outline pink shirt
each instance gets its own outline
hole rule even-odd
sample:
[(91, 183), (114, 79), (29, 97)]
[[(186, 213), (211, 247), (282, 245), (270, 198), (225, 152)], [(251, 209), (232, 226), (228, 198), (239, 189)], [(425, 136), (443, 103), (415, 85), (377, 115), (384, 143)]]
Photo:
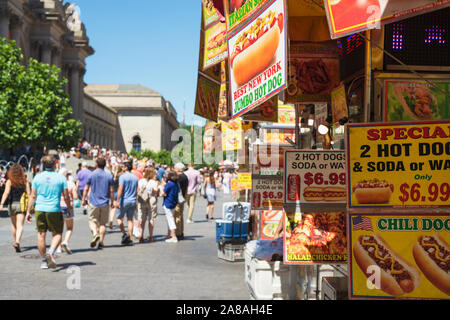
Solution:
[(194, 194), (196, 192), (196, 188), (200, 183), (201, 185), (200, 174), (196, 169), (190, 168), (188, 170), (184, 172), (188, 179), (188, 185), (187, 194), (190, 195)]

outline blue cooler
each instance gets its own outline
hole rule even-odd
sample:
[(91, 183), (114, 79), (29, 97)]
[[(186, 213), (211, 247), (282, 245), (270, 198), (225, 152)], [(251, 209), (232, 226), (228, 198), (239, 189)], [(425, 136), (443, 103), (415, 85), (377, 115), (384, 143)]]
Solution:
[(230, 242), (238, 242), (243, 243), (247, 242), (248, 232), (248, 227), (249, 221), (234, 221), (216, 220), (216, 243), (223, 242), (227, 243)]

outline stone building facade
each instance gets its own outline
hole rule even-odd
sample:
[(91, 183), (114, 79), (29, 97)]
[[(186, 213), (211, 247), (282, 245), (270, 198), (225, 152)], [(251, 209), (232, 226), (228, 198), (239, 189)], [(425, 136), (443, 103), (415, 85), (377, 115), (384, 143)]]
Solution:
[(151, 89), (141, 85), (105, 84), (91, 84), (85, 87), (85, 92), (96, 100), (116, 111), (118, 115), (118, 128), (116, 138), (116, 144), (117, 148), (129, 152), (133, 149), (140, 150), (149, 149), (153, 151), (159, 151), (162, 149), (170, 150), (174, 147), (176, 143), (171, 141), (171, 133), (179, 127), (177, 119), (177, 114), (172, 104), (168, 101), (159, 93)]
[(157, 151), (164, 149), (170, 150), (174, 144), (170, 140), (171, 132), (178, 127), (177, 115), (172, 105), (154, 90), (141, 86), (126, 85), (104, 86), (89, 86), (85, 89), (84, 75), (86, 71), (86, 58), (94, 54), (94, 50), (90, 45), (85, 26), (75, 5), (63, 0), (0, 0), (0, 36), (14, 41), (22, 49), (25, 64), (31, 57), (41, 62), (56, 66), (61, 69), (62, 76), (68, 79), (68, 83), (64, 89), (70, 96), (70, 102), (73, 111), (72, 116), (82, 122), (82, 135), (92, 144), (123, 151), (130, 151), (133, 146), (143, 149), (151, 149)]

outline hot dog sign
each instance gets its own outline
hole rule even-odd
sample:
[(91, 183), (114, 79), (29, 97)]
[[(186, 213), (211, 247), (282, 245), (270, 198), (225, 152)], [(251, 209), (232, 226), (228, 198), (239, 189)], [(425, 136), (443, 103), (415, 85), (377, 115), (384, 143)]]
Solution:
[(352, 124), (346, 126), (347, 144), (348, 173), (349, 181), (347, 194), (348, 194), (348, 208), (369, 208), (373, 207), (406, 209), (413, 208), (450, 208), (450, 121), (429, 121), (427, 122), (404, 122), (385, 124)]
[(450, 299), (450, 217), (446, 215), (440, 215), (425, 213), (418, 213), (414, 215), (394, 215), (390, 212), (386, 215), (354, 213), (348, 216), (348, 230), (351, 247), (349, 260), (350, 264), (350, 298), (401, 298)]
[(326, 150), (322, 151), (310, 150), (287, 150), (285, 153), (284, 196), (284, 203), (285, 207), (300, 206), (303, 212), (313, 212), (317, 210), (318, 205), (320, 205), (320, 210), (327, 211), (338, 211), (346, 208), (346, 186), (345, 155), (344, 151), (332, 151)]
[(248, 21), (246, 25), (228, 39), (228, 44), (230, 79), (230, 96), (232, 104), (232, 118), (238, 117), (251, 110), (286, 88), (287, 53), (286, 10), (285, 0), (276, 0), (254, 18)]

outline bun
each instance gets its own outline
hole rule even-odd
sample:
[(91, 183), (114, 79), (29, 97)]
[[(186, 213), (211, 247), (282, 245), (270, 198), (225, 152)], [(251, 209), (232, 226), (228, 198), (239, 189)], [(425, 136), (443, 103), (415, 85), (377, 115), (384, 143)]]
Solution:
[[(381, 275), (380, 284), (381, 290), (393, 296), (398, 297), (410, 292), (419, 286), (420, 278), (419, 272), (411, 265), (395, 253), (389, 245), (378, 235), (368, 236), (370, 235), (364, 235), (359, 237), (353, 248), (354, 257), (358, 265), (367, 277), (371, 276), (372, 274), (368, 272), (368, 267), (375, 265), (380, 267)], [(396, 262), (407, 272), (411, 279), (408, 278), (397, 281), (395, 277), (390, 274), (380, 265), (370, 256), (369, 252), (365, 249), (361, 243), (365, 238), (373, 239), (374, 246), (369, 246), (375, 250), (379, 250), (380, 245), (389, 253), (384, 256), (385, 260), (390, 257)]]
[(306, 187), (304, 190), (303, 194), (303, 198), (307, 201), (311, 202), (316, 201), (324, 201), (323, 188), (319, 187)]
[(235, 83), (239, 86), (241, 86), (250, 80), (265, 69), (271, 62), (278, 48), (280, 40), (280, 28), (276, 25), (271, 28), (254, 43), (243, 51), (237, 54), (232, 63), (232, 69)]
[(343, 187), (325, 187), (323, 191), (325, 201), (342, 201), (346, 200), (346, 189)]
[(359, 204), (374, 204), (385, 203), (389, 202), (390, 197), (392, 192), (389, 186), (388, 187), (372, 188), (357, 188), (354, 192), (356, 199)]
[[(449, 251), (450, 251), (450, 247), (442, 237), (438, 234), (431, 237), (427, 236), (421, 236), (415, 244), (413, 248), (413, 255), (417, 265), (429, 281), (440, 290), (450, 296), (450, 276), (448, 268), (450, 256)], [(429, 256), (431, 255), (436, 254), (436, 247), (432, 244), (436, 244), (438, 248), (446, 251), (447, 252), (438, 251), (443, 253), (442, 261), (443, 265), (441, 268), (434, 259)], [(433, 251), (430, 253), (425, 250)], [(427, 239), (431, 239), (428, 241), (423, 241)]]

